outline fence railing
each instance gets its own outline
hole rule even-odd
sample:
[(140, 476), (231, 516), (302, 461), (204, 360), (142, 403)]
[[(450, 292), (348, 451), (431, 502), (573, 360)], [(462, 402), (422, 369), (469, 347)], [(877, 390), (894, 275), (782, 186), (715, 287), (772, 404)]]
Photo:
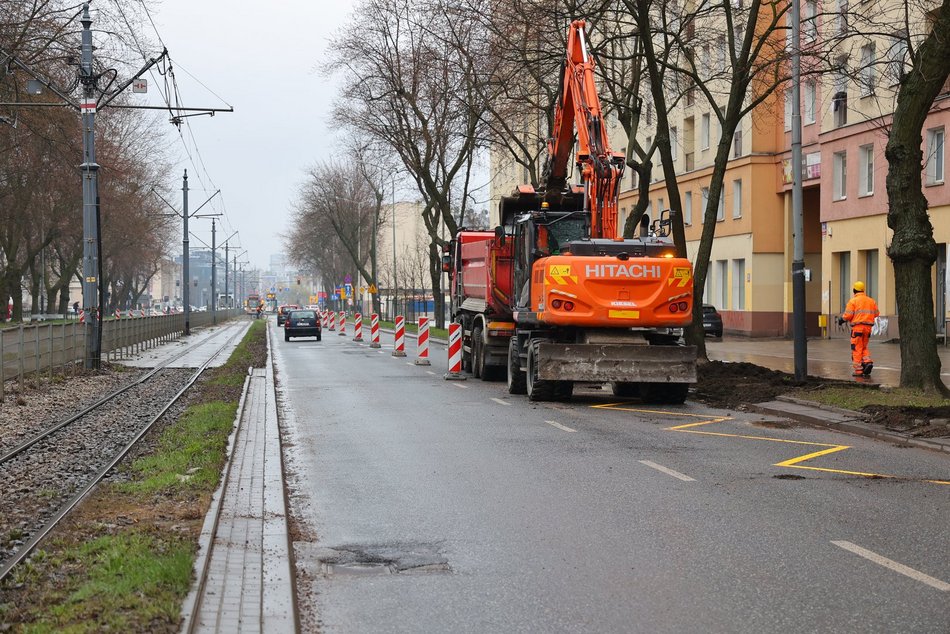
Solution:
[[(4, 382), (16, 378), (21, 389), (26, 375), (47, 373), (51, 376), (56, 368), (77, 369), (85, 358), (85, 326), (75, 321), (69, 323), (28, 325), (0, 330), (0, 403), (4, 400)], [(101, 358), (105, 360), (116, 360), (130, 356), (180, 337), (184, 330), (184, 314), (179, 314), (103, 320)], [(215, 312), (195, 312), (190, 315), (190, 327), (199, 327), (211, 324), (215, 318), (220, 322), (244, 314), (239, 308)]]

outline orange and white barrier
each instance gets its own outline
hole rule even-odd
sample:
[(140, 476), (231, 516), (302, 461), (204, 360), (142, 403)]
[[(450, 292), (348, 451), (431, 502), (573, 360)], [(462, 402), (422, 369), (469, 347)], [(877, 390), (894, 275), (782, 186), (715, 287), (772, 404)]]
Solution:
[(145, 309), (140, 309), (140, 317), (144, 318), (145, 316), (146, 318), (146, 314), (144, 310)]
[(354, 327), (355, 335), (353, 339), (354, 342), (363, 342), (362, 331), (362, 313), (355, 313), (355, 322)]
[(85, 311), (82, 309), (80, 309), (79, 314), (79, 323), (84, 325), (85, 321)]
[(443, 376), (447, 380), (466, 380), (466, 377), (461, 373), (462, 359), (462, 324), (452, 323), (449, 326), (448, 366), (448, 372)]
[(379, 330), (379, 315), (374, 313), (371, 316), (371, 341), (370, 348), (381, 348)]
[(328, 330), (332, 332), (336, 330), (335, 324), (336, 324), (335, 314), (331, 311), (328, 311), (328, 316), (329, 326)]
[(329, 329), (328, 318), (328, 311), (325, 310), (321, 312), (322, 328), (322, 329), (326, 330)]
[(418, 317), (418, 324), (417, 353), (416, 365), (427, 366), (431, 365), (429, 358), (429, 321), (427, 317)]
[(115, 319), (119, 320), (120, 319), (122, 318), (121, 311), (117, 308), (115, 311)]
[(405, 349), (405, 321), (403, 316), (396, 316), (395, 321), (394, 350), (393, 348), (392, 356), (397, 357), (406, 357)]
[(132, 309), (128, 309), (127, 314), (128, 318), (130, 319), (134, 319), (134, 313)]
[(339, 311), (338, 317), (339, 319), (339, 323), (338, 332), (339, 336), (345, 336), (346, 334), (345, 330), (346, 326), (346, 316), (345, 311)]

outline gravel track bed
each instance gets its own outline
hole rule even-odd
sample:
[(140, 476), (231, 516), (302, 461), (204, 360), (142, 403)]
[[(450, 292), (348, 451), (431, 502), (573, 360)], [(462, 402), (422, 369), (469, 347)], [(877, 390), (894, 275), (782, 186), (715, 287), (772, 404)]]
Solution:
[(133, 388), (30, 448), (27, 452), (0, 466), (0, 562), (11, 555), (58, 512), (64, 503), (86, 485), (91, 477), (111, 460), (167, 402), (176, 393), (185, 385), (195, 371), (190, 369), (164, 369), (144, 383)]
[(27, 379), (23, 392), (17, 393), (16, 381), (7, 381), (5, 385), (5, 401), (0, 404), (0, 454), (4, 453), (27, 439), (65, 419), (120, 387), (133, 383), (149, 370), (124, 369), (111, 372), (105, 364), (106, 372), (96, 373), (80, 370), (76, 376), (55, 375), (51, 381), (48, 377)]

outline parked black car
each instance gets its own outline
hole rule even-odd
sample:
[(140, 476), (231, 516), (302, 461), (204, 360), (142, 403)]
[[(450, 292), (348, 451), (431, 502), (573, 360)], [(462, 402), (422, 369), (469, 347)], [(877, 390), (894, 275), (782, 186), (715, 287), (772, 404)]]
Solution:
[(321, 320), (316, 311), (310, 310), (292, 310), (286, 314), (284, 322), (284, 337), (285, 341), (289, 341), (293, 337), (306, 337), (315, 336), (318, 342), (322, 339), (321, 325)]
[(703, 304), (703, 321), (704, 331), (707, 336), (721, 337), (723, 332), (723, 324), (721, 315), (718, 311), (715, 306), (707, 304)]

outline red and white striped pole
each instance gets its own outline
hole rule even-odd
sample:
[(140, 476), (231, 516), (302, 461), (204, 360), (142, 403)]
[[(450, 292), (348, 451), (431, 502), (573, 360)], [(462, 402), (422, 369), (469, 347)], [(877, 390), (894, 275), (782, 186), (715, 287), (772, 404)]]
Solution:
[(115, 311), (115, 317), (117, 320), (121, 319), (121, 313), (120, 309), (117, 308)]
[(339, 311), (338, 318), (339, 316), (339, 325), (338, 332), (339, 336), (345, 336), (346, 334), (345, 330), (346, 324), (346, 316), (345, 311)]
[(429, 321), (427, 317), (418, 317), (418, 324), (417, 351), (417, 358), (414, 365), (427, 366), (431, 365), (429, 359)]
[(406, 357), (405, 349), (405, 321), (403, 316), (396, 316), (395, 321), (394, 350), (393, 348), (392, 356), (397, 357)]
[(379, 315), (375, 313), (371, 314), (371, 341), (370, 348), (381, 348), (379, 330)]
[(328, 311), (324, 310), (321, 314), (322, 323), (322, 327), (325, 331), (329, 329), (328, 316)]
[(353, 339), (354, 342), (363, 342), (362, 331), (362, 317), (361, 313), (355, 313), (355, 324), (354, 328), (355, 332), (355, 335)]
[(467, 377), (463, 375), (461, 371), (462, 361), (462, 324), (452, 323), (449, 326), (448, 366), (448, 372), (443, 376), (447, 380), (466, 380)]
[(132, 309), (128, 309), (127, 314), (129, 319), (133, 319), (134, 318), (134, 314)]
[(333, 311), (328, 310), (327, 315), (329, 326), (328, 330), (331, 332), (335, 331), (336, 329), (335, 325), (336, 323), (335, 315)]
[(79, 323), (84, 325), (85, 321), (85, 313), (83, 309), (80, 309), (79, 314)]

